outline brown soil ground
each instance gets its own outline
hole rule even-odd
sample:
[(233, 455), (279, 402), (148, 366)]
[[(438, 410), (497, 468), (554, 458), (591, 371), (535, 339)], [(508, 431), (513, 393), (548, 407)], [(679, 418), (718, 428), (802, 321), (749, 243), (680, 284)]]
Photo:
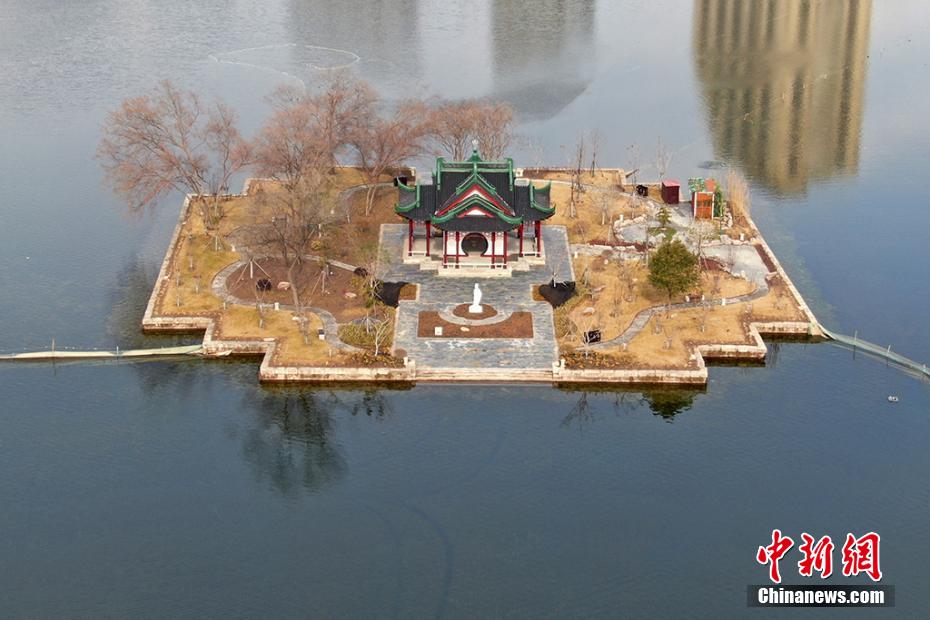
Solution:
[[(427, 338), (533, 338), (533, 331), (532, 314), (528, 312), (516, 312), (502, 322), (489, 325), (465, 326), (451, 323), (442, 319), (436, 311), (424, 311), (419, 313), (418, 328), (418, 337)], [(440, 325), (443, 329), (443, 336), (435, 336), (434, 328)], [(463, 327), (468, 331), (463, 331)]]
[(398, 299), (400, 301), (413, 301), (417, 299), (418, 295), (418, 289), (419, 285), (412, 283), (408, 283), (401, 288)]
[[(326, 281), (326, 292), (321, 290), (321, 278), (323, 266), (314, 262), (306, 262), (296, 278), (303, 302), (308, 305), (322, 308), (332, 313), (338, 322), (342, 323), (364, 316), (365, 310), (360, 281), (351, 271), (331, 266)], [(252, 278), (249, 277), (249, 266), (245, 265), (231, 274), (227, 281), (230, 292), (240, 299), (265, 303), (293, 304), (293, 293), (289, 290), (278, 290), (277, 284), (288, 280), (286, 264), (280, 258), (257, 259)], [(264, 278), (271, 279), (273, 290), (262, 292), (257, 290), (257, 281)]]
[(499, 313), (492, 306), (485, 304), (481, 304), (481, 313), (475, 314), (469, 312), (468, 309), (470, 304), (465, 303), (455, 307), (452, 312), (455, 316), (468, 319), (474, 319), (479, 320), (494, 317)]

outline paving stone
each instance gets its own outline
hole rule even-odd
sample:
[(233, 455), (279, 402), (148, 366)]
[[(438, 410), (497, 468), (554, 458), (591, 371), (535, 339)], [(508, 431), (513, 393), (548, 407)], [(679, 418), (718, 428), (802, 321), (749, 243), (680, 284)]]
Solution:
[[(413, 282), (420, 285), (418, 301), (403, 301), (399, 303), (395, 348), (402, 349), (422, 368), (523, 368), (548, 369), (559, 358), (554, 329), (552, 308), (548, 303), (533, 301), (532, 286), (550, 281), (555, 273), (556, 280), (575, 280), (569, 256), (568, 241), (564, 226), (543, 226), (543, 248), (547, 264), (532, 267), (527, 271), (514, 271), (510, 277), (445, 278), (437, 276), (435, 272), (421, 270), (418, 265), (406, 265), (401, 262), (407, 232), (403, 225), (385, 224), (381, 230), (382, 245), (387, 255), (398, 258), (387, 270), (385, 280)], [(483, 293), (483, 301), (493, 306), (500, 314), (507, 315), (520, 310), (533, 314), (534, 337), (530, 339), (421, 338), (416, 335), (420, 311), (443, 311), (454, 305), (471, 301), (473, 282), (479, 282)]]

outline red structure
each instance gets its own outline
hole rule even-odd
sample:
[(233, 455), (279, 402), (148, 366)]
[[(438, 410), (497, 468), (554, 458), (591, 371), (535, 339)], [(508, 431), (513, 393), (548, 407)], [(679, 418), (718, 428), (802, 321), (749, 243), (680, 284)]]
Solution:
[(710, 191), (697, 191), (692, 193), (692, 214), (695, 219), (712, 219), (714, 214), (714, 192)]
[(678, 204), (680, 201), (680, 182), (673, 180), (662, 181), (661, 190), (662, 201), (668, 204)]
[[(515, 178), (513, 160), (484, 161), (476, 150), (465, 162), (448, 162), (438, 157), (436, 169), (427, 183), (418, 183), (411, 187), (397, 179), (399, 199), (394, 211), (408, 220), (407, 256), (432, 255), (431, 227), (442, 231), (441, 258), (443, 268), (458, 268), (465, 262), (470, 266), (484, 264), (491, 268), (507, 268), (512, 238), (517, 242), (518, 256), (542, 256), (542, 235), (541, 222), (556, 212), (550, 201), (550, 184), (538, 188), (527, 180)], [(416, 238), (422, 225), (426, 244), (423, 250), (416, 250)], [(480, 255), (482, 261), (473, 260)]]

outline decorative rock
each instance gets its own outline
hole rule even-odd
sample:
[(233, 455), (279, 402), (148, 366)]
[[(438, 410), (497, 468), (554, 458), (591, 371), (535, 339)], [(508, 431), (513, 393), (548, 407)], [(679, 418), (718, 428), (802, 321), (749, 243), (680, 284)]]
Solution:
[(344, 291), (343, 296), (347, 299), (355, 299), (357, 296), (357, 294), (351, 291)]
[(470, 330), (468, 327), (462, 326), (461, 325), (460, 330), (463, 332), (469, 332)]
[(587, 307), (589, 308), (585, 308), (582, 312), (583, 315), (592, 315), (596, 312), (594, 307)]
[(287, 281), (282, 281), (277, 284), (277, 290), (282, 291), (286, 291), (290, 290), (291, 286), (289, 282)]

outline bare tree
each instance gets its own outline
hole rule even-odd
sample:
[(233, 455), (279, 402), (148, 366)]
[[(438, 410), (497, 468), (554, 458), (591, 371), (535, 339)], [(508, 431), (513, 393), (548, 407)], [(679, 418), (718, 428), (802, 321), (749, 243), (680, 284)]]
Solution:
[(276, 179), (286, 192), (297, 192), (307, 174), (317, 174), (322, 166), (329, 164), (331, 154), (324, 139), (322, 130), (314, 117), (311, 107), (296, 95), (292, 97), (290, 89), (278, 89), (272, 97), (275, 110), (272, 116), (256, 136), (254, 148), (256, 164), (259, 174)]
[(370, 114), (356, 129), (351, 138), (358, 157), (358, 163), (364, 174), (367, 186), (365, 210), (365, 215), (370, 215), (373, 205), (378, 183), (384, 174), (423, 152), (430, 127), (426, 107), (422, 102), (408, 101), (400, 104), (394, 112), (387, 116)]
[(688, 239), (700, 261), (703, 270), (705, 255), (704, 250), (708, 242), (717, 236), (717, 230), (713, 223), (706, 220), (695, 220), (688, 229), (686, 234)]
[(634, 184), (637, 183), (637, 177), (641, 163), (641, 154), (639, 146), (637, 143), (633, 143), (628, 148), (628, 164), (630, 168), (629, 176), (631, 176)]
[(483, 157), (490, 160), (499, 160), (504, 157), (513, 140), (513, 121), (514, 111), (510, 105), (502, 102), (487, 102), (480, 107), (475, 129), (474, 136), (478, 141), (480, 151)]
[(393, 327), (393, 313), (388, 310), (384, 309), (376, 314), (375, 321), (370, 322), (370, 331), (374, 348), (374, 355), (377, 356), (381, 354), (381, 350), (387, 342), (392, 333)]
[[(601, 225), (607, 225), (608, 221), (612, 222), (611, 214), (613, 205), (613, 197), (608, 191), (598, 191), (596, 202), (601, 215)], [(608, 232), (608, 242), (611, 235), (610, 229)]]
[(238, 132), (236, 114), (223, 103), (204, 104), (194, 92), (180, 90), (169, 81), (165, 81), (149, 93), (123, 101), (118, 109), (109, 114), (104, 123), (103, 136), (97, 151), (109, 183), (116, 193), (125, 199), (132, 210), (140, 210), (152, 205), (172, 190), (194, 194), (206, 228), (214, 229), (222, 215), (222, 203), (232, 177), (249, 165), (251, 158), (249, 146)]
[(667, 148), (660, 135), (657, 142), (655, 157), (655, 164), (659, 182), (664, 180), (671, 162), (673, 155)]
[[(305, 310), (318, 285), (305, 274), (309, 266), (307, 255), (313, 241), (320, 247), (326, 246), (329, 223), (335, 218), (329, 205), (331, 179), (322, 163), (316, 167), (305, 169), (294, 186), (277, 191), (261, 192), (253, 202), (250, 222), (244, 226), (243, 241), (249, 248), (250, 252), (259, 252), (281, 259), (285, 266), (293, 304), (300, 320), (306, 322)], [(320, 273), (321, 291), (325, 286), (325, 273)], [(321, 261), (324, 272), (328, 267), (325, 257)], [(319, 264), (315, 259), (311, 264)]]
[(445, 102), (432, 109), (429, 118), (431, 136), (442, 152), (456, 161), (464, 161), (473, 140), (477, 140), (480, 153), (487, 159), (502, 159), (513, 141), (513, 108), (506, 103), (483, 100), (465, 100), (453, 102)]
[(583, 169), (586, 157), (586, 141), (585, 134), (581, 133), (571, 154), (570, 160), (571, 180), (571, 188), (569, 210), (569, 218), (577, 218), (577, 202), (580, 201), (584, 188), (582, 180)]
[(595, 129), (590, 132), (589, 137), (589, 141), (591, 154), (590, 175), (592, 178), (595, 176), (597, 167), (597, 160), (598, 152), (601, 140), (601, 134), (599, 130)]
[(328, 155), (331, 165), (337, 165), (339, 150), (351, 144), (353, 136), (364, 126), (368, 118), (374, 114), (378, 96), (367, 83), (356, 79), (346, 72), (336, 72), (327, 83), (322, 93), (309, 99), (308, 107), (321, 136), (324, 152)]
[(454, 161), (461, 161), (465, 159), (475, 133), (477, 110), (477, 104), (473, 101), (467, 101), (444, 102), (432, 110), (430, 115), (431, 131), (431, 136), (442, 152)]

